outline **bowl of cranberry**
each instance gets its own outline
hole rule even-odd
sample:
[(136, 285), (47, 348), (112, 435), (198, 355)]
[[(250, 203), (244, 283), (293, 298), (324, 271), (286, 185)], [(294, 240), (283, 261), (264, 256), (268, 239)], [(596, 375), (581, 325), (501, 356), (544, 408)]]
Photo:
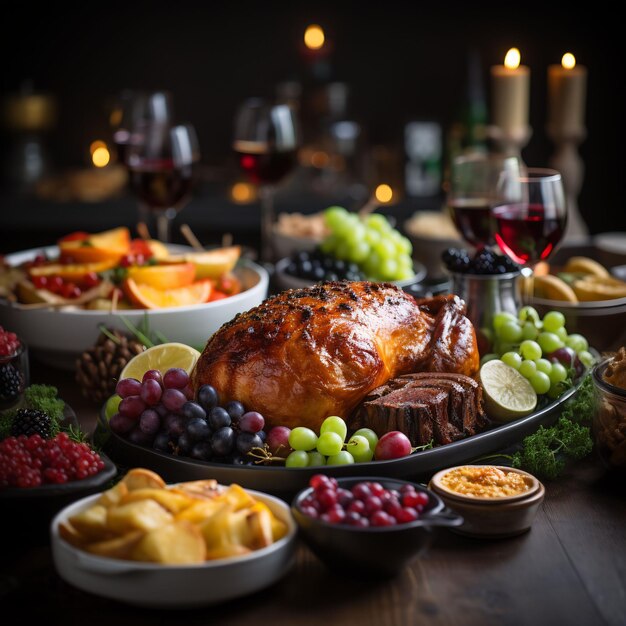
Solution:
[(447, 508), (439, 496), (421, 484), (397, 479), (364, 477), (334, 478), (320, 473), (310, 478), (309, 487), (299, 492), (292, 501), (292, 512), (299, 526), (300, 536), (317, 557), (333, 570), (370, 578), (395, 576), (404, 566), (425, 552), (439, 527), (455, 527), (463, 524), (463, 518)]
[[(55, 514), (64, 507), (76, 500), (103, 490), (117, 474), (117, 467), (108, 457), (92, 448), (90, 444), (72, 439), (67, 432), (62, 431), (55, 435), (44, 439), (38, 432), (9, 436), (0, 441), (0, 505), (6, 512), (2, 519), (12, 530), (10, 536), (18, 535), (37, 542), (47, 542), (49, 538), (49, 525)], [(34, 411), (32, 418), (37, 418), (38, 411)]]

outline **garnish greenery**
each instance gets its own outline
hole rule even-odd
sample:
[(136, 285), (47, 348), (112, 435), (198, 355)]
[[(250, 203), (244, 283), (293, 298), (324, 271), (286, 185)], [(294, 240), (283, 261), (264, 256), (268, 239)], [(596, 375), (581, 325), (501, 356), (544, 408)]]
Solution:
[[(151, 330), (150, 327), (148, 314), (144, 313), (142, 320), (138, 325), (133, 324), (128, 318), (120, 315), (120, 318), (131, 334), (133, 336), (147, 348), (153, 347), (158, 344), (168, 343), (169, 341), (162, 333), (157, 330)], [(100, 331), (115, 343), (120, 344), (119, 338), (104, 325), (102, 323), (99, 327)]]
[(0, 440), (10, 436), (13, 419), (18, 409), (25, 408), (42, 411), (50, 416), (52, 425), (51, 432), (53, 438), (61, 429), (61, 421), (64, 415), (65, 402), (58, 397), (58, 391), (56, 387), (50, 385), (38, 384), (33, 384), (25, 389), (23, 399), (19, 406), (7, 410), (0, 413)]
[(549, 427), (540, 426), (536, 432), (523, 439), (518, 450), (511, 455), (503, 454), (488, 455), (477, 460), (482, 461), (492, 458), (503, 458), (509, 460), (513, 467), (527, 471), (541, 478), (555, 479), (562, 475), (568, 465), (589, 455), (594, 447), (590, 429), (590, 425), (593, 412), (593, 384), (589, 373), (581, 384), (575, 395), (567, 401), (557, 422)]

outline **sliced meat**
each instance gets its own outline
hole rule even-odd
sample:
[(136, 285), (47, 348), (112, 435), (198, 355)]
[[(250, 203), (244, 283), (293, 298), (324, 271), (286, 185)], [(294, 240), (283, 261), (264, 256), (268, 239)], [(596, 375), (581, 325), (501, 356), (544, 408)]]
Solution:
[(444, 445), (473, 434), (484, 428), (488, 424), (482, 406), (482, 389), (478, 383), (470, 377), (458, 374), (424, 372), (426, 373), (409, 374), (389, 380), (383, 385), (370, 392), (351, 418), (350, 425), (353, 429), (364, 427), (370, 428), (379, 434), (393, 430), (398, 430), (406, 434), (414, 446), (424, 445), (431, 441), (438, 445)]

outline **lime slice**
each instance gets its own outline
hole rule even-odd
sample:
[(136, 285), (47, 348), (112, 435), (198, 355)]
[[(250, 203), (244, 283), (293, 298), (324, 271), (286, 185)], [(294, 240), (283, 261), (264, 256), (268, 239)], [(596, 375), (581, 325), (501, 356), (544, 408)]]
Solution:
[(141, 381), (144, 374), (147, 370), (155, 369), (164, 373), (171, 368), (181, 368), (190, 373), (195, 365), (200, 356), (200, 352), (191, 346), (181, 343), (171, 342), (156, 345), (134, 356), (125, 366), (120, 375), (120, 379), (127, 378), (134, 378)]
[(515, 369), (497, 358), (483, 364), (480, 370), (480, 378), (483, 388), (486, 412), (489, 417), (496, 421), (507, 422), (517, 419), (530, 413), (535, 409), (537, 402), (537, 395), (529, 381)]
[(122, 399), (118, 394), (113, 394), (107, 401), (105, 405), (105, 416), (108, 421), (117, 411), (120, 403)]

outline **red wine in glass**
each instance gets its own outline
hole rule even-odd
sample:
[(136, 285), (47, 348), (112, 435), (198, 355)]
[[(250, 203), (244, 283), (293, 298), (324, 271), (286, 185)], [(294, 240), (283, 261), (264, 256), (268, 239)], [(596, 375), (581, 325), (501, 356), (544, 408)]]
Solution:
[(296, 163), (296, 150), (279, 151), (272, 148), (267, 144), (259, 142), (245, 141), (235, 141), (233, 147), (237, 156), (239, 167), (254, 184), (275, 184), (282, 180), (294, 167)]
[(163, 211), (171, 208), (175, 208), (188, 199), (192, 190), (192, 165), (187, 165), (176, 167), (173, 159), (144, 159), (133, 165), (130, 171), (133, 191), (149, 211)]
[(496, 243), (494, 236), (494, 222), (492, 214), (492, 204), (488, 198), (457, 198), (449, 201), (449, 209), (453, 222), (465, 241), (479, 249), (492, 245)]
[(566, 223), (566, 214), (562, 212), (556, 212), (548, 210), (541, 204), (518, 203), (499, 206), (493, 209), (493, 214), (496, 221), (496, 228), (495, 239), (504, 252), (510, 256), (517, 263), (523, 265), (532, 264), (549, 257), (562, 238)]

